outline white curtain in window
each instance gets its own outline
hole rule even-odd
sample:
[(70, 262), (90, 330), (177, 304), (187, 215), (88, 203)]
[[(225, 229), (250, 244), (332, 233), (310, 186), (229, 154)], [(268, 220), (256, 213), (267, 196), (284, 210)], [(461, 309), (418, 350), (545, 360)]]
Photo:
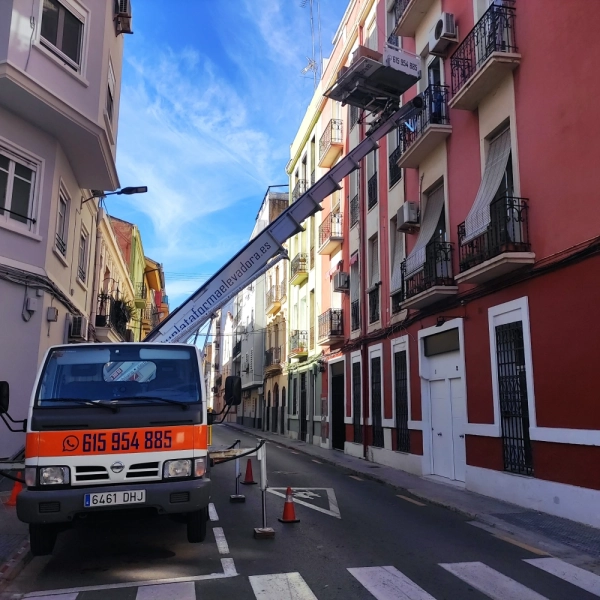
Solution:
[(396, 221), (392, 220), (392, 230), (394, 234), (392, 240), (392, 257), (391, 288), (391, 292), (392, 294), (400, 290), (402, 286), (401, 265), (404, 256), (403, 239), (403, 233), (396, 228)]
[(488, 155), (481, 183), (472, 207), (465, 221), (465, 238), (461, 241), (463, 245), (482, 234), (488, 227), (490, 223), (490, 206), (502, 181), (503, 176), (506, 170), (511, 149), (510, 129), (506, 129), (490, 143)]
[(350, 276), (350, 298), (351, 302), (359, 299), (360, 292), (360, 288), (359, 265), (357, 260), (351, 265)]
[(423, 215), (421, 219), (421, 225), (418, 237), (415, 246), (406, 259), (406, 274), (409, 276), (423, 269), (426, 258), (426, 247), (436, 230), (444, 205), (444, 195), (443, 184), (441, 186), (429, 194)]
[(373, 286), (379, 282), (380, 278), (379, 269), (378, 242), (378, 238), (376, 237), (370, 240), (370, 286)]

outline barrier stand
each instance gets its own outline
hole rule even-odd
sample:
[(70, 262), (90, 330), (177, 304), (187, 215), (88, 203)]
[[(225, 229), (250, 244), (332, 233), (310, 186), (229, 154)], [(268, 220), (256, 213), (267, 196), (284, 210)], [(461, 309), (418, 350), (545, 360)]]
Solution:
[[(230, 495), (230, 502), (235, 503), (241, 503), (245, 502), (245, 495), (241, 495), (239, 488), (241, 475), (240, 462), (239, 456), (235, 461), (235, 494)], [(236, 440), (236, 444), (233, 446), (239, 446), (241, 440)]]
[[(262, 514), (263, 526), (258, 528), (254, 528), (254, 538), (259, 539), (267, 539), (275, 537), (275, 530), (267, 526), (266, 497), (266, 493), (268, 485), (267, 478), (266, 451), (266, 447), (263, 442), (256, 455), (260, 465), (260, 486), (262, 497)], [(259, 443), (264, 441), (259, 439)]]

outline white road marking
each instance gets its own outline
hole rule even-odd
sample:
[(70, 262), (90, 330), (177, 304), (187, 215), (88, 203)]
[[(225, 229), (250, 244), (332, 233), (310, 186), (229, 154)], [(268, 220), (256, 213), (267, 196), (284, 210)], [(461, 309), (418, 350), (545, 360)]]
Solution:
[(301, 454), (299, 452), (291, 450), (291, 453), (299, 455), (297, 454)]
[(393, 566), (385, 567), (348, 568), (348, 571), (378, 600), (435, 600), (435, 598), (429, 594)]
[(78, 596), (79, 592), (75, 593), (68, 594), (64, 594), (56, 595), (58, 594), (47, 595), (37, 596), (41, 600), (76, 600), (77, 596)]
[(319, 464), (324, 464), (320, 461), (315, 459), (312, 459), (312, 462)]
[(256, 576), (250, 576), (249, 580), (257, 600), (318, 600), (299, 573), (295, 572), (291, 573)]
[(221, 560), (223, 571), (223, 577), (231, 577), (239, 575), (236, 570), (234, 562), (232, 558), (222, 558)]
[(422, 507), (425, 506), (426, 506), (426, 504), (406, 496), (402, 495), (397, 495), (397, 497), (414, 504)]
[(354, 475), (350, 475), (349, 477), (354, 479), (358, 481), (362, 481), (364, 480), (359, 477)]
[(547, 598), (480, 562), (466, 562), (462, 563), (440, 564), (440, 566), (494, 600), (548, 600)]
[(220, 554), (230, 554), (228, 543), (227, 542), (222, 528), (216, 526), (213, 530), (217, 546)]
[(543, 570), (588, 592), (596, 596), (600, 597), (600, 576), (555, 558), (540, 558), (538, 559), (525, 559), (524, 562)]
[(209, 503), (209, 516), (210, 520), (214, 522), (219, 520), (217, 512), (215, 507), (213, 503)]
[(140, 587), (137, 592), (136, 600), (171, 600), (175, 598), (178, 600), (196, 600), (195, 585), (193, 582), (184, 582), (180, 583), (175, 583), (146, 586)]
[[(294, 498), (294, 503), (299, 504), (331, 516), (341, 519), (340, 509), (333, 488), (297, 488), (295, 487), (291, 489), (293, 493), (300, 491), (306, 491), (315, 490), (326, 491), (327, 493), (329, 505), (329, 510), (323, 508), (299, 499)], [(267, 491), (282, 498), (286, 498), (285, 492), (288, 488), (267, 488)]]

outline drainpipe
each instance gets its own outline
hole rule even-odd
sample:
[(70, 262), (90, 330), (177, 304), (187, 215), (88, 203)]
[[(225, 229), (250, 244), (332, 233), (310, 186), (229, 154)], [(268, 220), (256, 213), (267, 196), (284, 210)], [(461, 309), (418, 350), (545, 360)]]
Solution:
[(105, 216), (104, 208), (99, 208), (96, 223), (96, 241), (95, 248), (94, 271), (92, 294), (92, 309), (90, 317), (90, 321), (94, 328), (97, 314), (97, 299), (98, 291), (97, 287), (100, 281), (101, 261), (100, 251), (101, 247), (102, 235), (100, 228), (100, 225)]

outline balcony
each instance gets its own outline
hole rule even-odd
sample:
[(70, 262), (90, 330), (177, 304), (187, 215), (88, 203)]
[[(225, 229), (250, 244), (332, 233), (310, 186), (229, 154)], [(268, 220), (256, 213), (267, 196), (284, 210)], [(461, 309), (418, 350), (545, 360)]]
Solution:
[(459, 266), (460, 274), (456, 276), (456, 282), (478, 284), (486, 282), (534, 263), (535, 255), (531, 250), (528, 233), (528, 199), (502, 196), (490, 205), (490, 224), (485, 232), (465, 243), (465, 223), (458, 225), (459, 251)]
[(360, 208), (359, 195), (358, 193), (350, 200), (350, 211), (351, 221), (350, 225), (352, 229), (359, 221), (360, 215)]
[(269, 376), (281, 372), (282, 368), (282, 352), (281, 345), (277, 347), (273, 347), (265, 351), (265, 355), (264, 372), (265, 376)]
[(135, 296), (134, 301), (135, 307), (141, 309), (145, 308), (146, 304), (147, 289), (144, 283), (134, 283), (134, 292)]
[(423, 107), (421, 111), (403, 123), (400, 138), (401, 154), (398, 163), (399, 168), (418, 168), (422, 161), (441, 143), (450, 135), (452, 128), (449, 122), (448, 99), (448, 86), (431, 85), (420, 95), (423, 99)]
[(374, 324), (380, 320), (380, 301), (379, 286), (375, 287), (375, 289), (368, 290), (369, 316), (369, 325)]
[(426, 259), (422, 269), (408, 276), (406, 274), (406, 259), (402, 265), (404, 299), (401, 305), (403, 309), (411, 308), (420, 309), (446, 298), (457, 294), (458, 288), (455, 284), (452, 274), (452, 247), (451, 243), (432, 241), (426, 247)]
[(233, 347), (232, 356), (233, 360), (241, 356), (241, 349), (242, 343), (240, 339)]
[(291, 263), (290, 270), (290, 285), (301, 285), (308, 277), (308, 257), (307, 253), (298, 253)]
[(144, 326), (152, 328), (156, 327), (160, 322), (160, 313), (158, 312), (156, 307), (148, 306), (142, 310), (142, 321)]
[(351, 302), (351, 330), (354, 331), (358, 330), (360, 327), (360, 300), (355, 300)]
[(306, 357), (308, 354), (308, 331), (304, 330), (296, 330), (291, 333), (290, 337), (289, 356), (292, 357)]
[(367, 183), (367, 192), (368, 206), (368, 210), (370, 210), (377, 204), (378, 200), (378, 192), (377, 175), (376, 171), (369, 179)]
[(511, 72), (520, 64), (521, 58), (515, 41), (515, 8), (513, 0), (506, 0), (502, 6), (492, 4), (451, 56), (452, 99), (449, 104), (451, 108), (474, 111), (485, 96), (494, 90), (505, 75)]
[(342, 214), (339, 212), (332, 212), (325, 218), (319, 228), (319, 247), (318, 254), (331, 256), (340, 245), (343, 241)]
[(107, 294), (102, 293), (98, 297), (98, 308), (95, 320), (95, 330), (96, 338), (102, 342), (120, 342), (126, 340), (127, 325), (131, 317), (131, 314), (127, 304), (123, 300), (118, 300)]
[(281, 307), (282, 295), (281, 285), (273, 285), (268, 291), (266, 297), (266, 315), (273, 315), (277, 313)]
[(322, 346), (329, 346), (344, 340), (343, 323), (343, 314), (342, 309), (329, 309), (318, 317), (318, 344)]
[(402, 149), (399, 145), (395, 150), (393, 150), (389, 156), (389, 188), (391, 189), (397, 182), (401, 180), (402, 175), (402, 171), (398, 164), (399, 159), (402, 153)]
[(434, 0), (396, 0), (394, 10), (395, 8), (396, 27), (394, 33), (395, 35), (405, 37), (415, 37), (416, 31), (419, 25), (434, 2)]
[(301, 195), (307, 191), (307, 183), (305, 179), (299, 179), (296, 184), (292, 191), (291, 201), (292, 203), (299, 199)]
[(325, 129), (320, 139), (319, 146), (319, 167), (328, 168), (332, 166), (336, 158), (342, 150), (343, 146), (343, 121), (340, 119), (331, 119)]

